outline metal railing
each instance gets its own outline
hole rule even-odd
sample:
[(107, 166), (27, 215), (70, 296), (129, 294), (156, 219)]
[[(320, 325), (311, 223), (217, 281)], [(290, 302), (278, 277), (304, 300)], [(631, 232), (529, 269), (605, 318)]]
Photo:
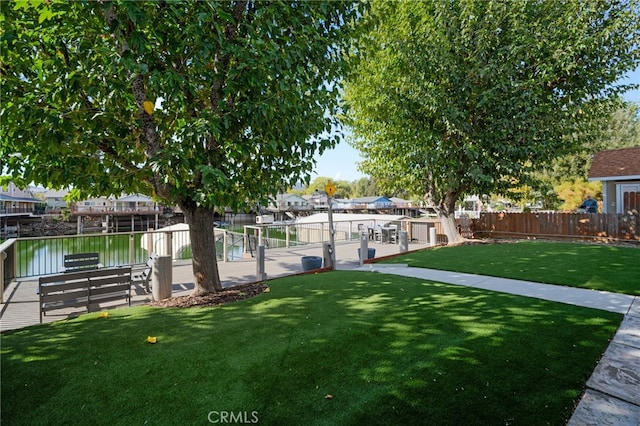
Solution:
[[(244, 235), (245, 239), (244, 252), (253, 255), (258, 245), (264, 245), (266, 249), (275, 248), (288, 248), (303, 245), (321, 243), (325, 241), (329, 241), (330, 233), (329, 224), (325, 222), (316, 222), (312, 223), (293, 223), (258, 225), (244, 225)], [(376, 221), (338, 221), (334, 222), (334, 242), (358, 240), (360, 232), (369, 226), (376, 227)]]
[(159, 207), (149, 206), (127, 207), (118, 205), (114, 206), (91, 206), (75, 205), (71, 207), (71, 213), (76, 214), (100, 213), (109, 214), (118, 213), (141, 214), (163, 214), (163, 209)]
[[(289, 223), (260, 225), (244, 225), (245, 245), (245, 252), (253, 255), (258, 245), (263, 245), (267, 248), (286, 248), (329, 241), (330, 231), (328, 222), (312, 222), (306, 223), (293, 222)], [(428, 229), (435, 226), (440, 235), (441, 231), (438, 221), (404, 220), (390, 221), (386, 219), (356, 219), (358, 220), (334, 221), (334, 242), (349, 241), (358, 241), (361, 232), (365, 232), (378, 226), (396, 224), (399, 230), (404, 230), (408, 232), (410, 241), (428, 242), (429, 234)]]
[(40, 214), (44, 213), (44, 208), (29, 206), (31, 207), (0, 207), (0, 215), (6, 215), (27, 214)]
[[(64, 256), (72, 253), (95, 252), (99, 254), (100, 264), (107, 268), (127, 264), (142, 264), (146, 262), (150, 254), (171, 255), (173, 259), (190, 259), (192, 255), (188, 230), (157, 230), (157, 231), (99, 234), (13, 238), (0, 244), (0, 284), (7, 284), (14, 279), (53, 274), (63, 272)], [(243, 256), (244, 234), (216, 230), (216, 249), (217, 259), (223, 261), (239, 259)]]
[[(2, 284), (6, 284), (15, 279), (60, 273), (63, 269), (65, 255), (86, 252), (97, 252), (104, 267), (145, 263), (150, 253), (162, 255), (171, 255), (173, 259), (190, 259), (192, 255), (189, 234), (187, 229), (161, 230), (156, 231), (100, 234), (71, 235), (67, 236), (17, 238), (7, 240), (0, 245), (0, 275)], [(329, 223), (295, 223), (245, 226), (243, 234), (217, 228), (215, 234), (217, 260), (230, 261), (254, 254), (258, 245), (263, 245), (269, 249), (321, 243), (329, 240)], [(358, 240), (361, 232), (367, 232), (367, 228), (388, 224), (390, 221), (366, 220), (351, 220), (334, 222), (334, 238), (336, 242)], [(435, 225), (417, 221), (394, 221), (400, 229), (407, 230), (411, 241), (427, 242), (428, 237), (428, 228)]]

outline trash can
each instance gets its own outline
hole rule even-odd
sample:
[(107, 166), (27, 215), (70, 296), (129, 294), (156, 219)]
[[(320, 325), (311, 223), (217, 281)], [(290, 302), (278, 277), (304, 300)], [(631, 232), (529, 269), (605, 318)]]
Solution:
[(303, 271), (308, 271), (312, 270), (319, 269), (322, 267), (322, 262), (323, 258), (318, 256), (303, 256), (301, 259)]
[[(376, 250), (375, 248), (368, 248), (367, 258), (365, 259), (371, 259), (375, 258), (375, 254)], [(358, 258), (361, 259), (361, 249), (359, 248), (357, 249), (358, 253)]]
[(167, 255), (163, 256), (156, 256), (153, 260), (153, 265), (151, 278), (153, 299), (157, 301), (169, 298), (172, 296), (172, 256)]

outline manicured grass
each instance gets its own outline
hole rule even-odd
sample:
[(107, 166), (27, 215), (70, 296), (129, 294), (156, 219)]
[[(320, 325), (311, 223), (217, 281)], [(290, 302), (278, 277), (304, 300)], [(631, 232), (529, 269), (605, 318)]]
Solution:
[[(410, 425), (565, 424), (588, 379), (621, 320), (621, 315), (568, 305), (409, 278), (350, 271), (288, 277), (270, 282), (271, 291), (255, 298), (217, 308), (169, 309), (138, 307), (109, 311), (109, 318), (101, 318), (95, 313), (71, 320), (1, 334), (2, 421), (7, 424), (119, 424), (208, 424), (207, 415), (218, 421), (223, 412), (268, 425)], [(146, 344), (147, 335), (157, 336), (158, 344)]]
[(640, 248), (592, 244), (528, 241), (491, 244), (479, 244), (443, 247), (414, 252), (384, 261), (395, 263), (406, 263), (410, 266), (463, 272), (546, 283), (608, 291), (633, 295), (640, 295)]

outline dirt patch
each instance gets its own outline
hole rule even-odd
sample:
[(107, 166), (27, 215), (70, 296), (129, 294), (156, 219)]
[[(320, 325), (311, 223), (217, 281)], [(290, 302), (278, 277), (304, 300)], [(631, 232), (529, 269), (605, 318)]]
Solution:
[(187, 308), (192, 307), (215, 306), (231, 303), (253, 297), (263, 293), (269, 287), (263, 283), (252, 283), (250, 284), (244, 284), (227, 288), (220, 292), (209, 294), (202, 296), (186, 296), (174, 297), (160, 301), (153, 301), (148, 303), (149, 306), (168, 308)]

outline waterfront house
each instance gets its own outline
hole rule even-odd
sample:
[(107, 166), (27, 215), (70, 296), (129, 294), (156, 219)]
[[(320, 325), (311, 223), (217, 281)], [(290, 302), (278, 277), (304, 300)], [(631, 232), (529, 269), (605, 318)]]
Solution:
[(47, 205), (47, 211), (54, 213), (60, 213), (61, 209), (67, 207), (66, 197), (69, 191), (65, 190), (47, 190), (42, 191), (41, 195)]
[(157, 204), (152, 198), (142, 194), (132, 194), (130, 195), (125, 195), (114, 200), (115, 211), (124, 212), (136, 212), (140, 213), (159, 212)]
[(299, 195), (293, 194), (278, 194), (274, 200), (270, 200), (268, 208), (269, 210), (288, 211), (303, 211), (312, 210), (313, 208), (312, 204), (308, 200), (303, 197)]
[(388, 198), (383, 196), (371, 196), (367, 197), (354, 198), (351, 201), (353, 208), (366, 209), (389, 209), (394, 207), (394, 203)]
[(640, 209), (640, 147), (598, 151), (594, 156), (589, 174), (589, 181), (599, 180), (603, 185), (603, 213), (630, 213), (637, 214)]
[(18, 187), (12, 182), (4, 187), (0, 187), (0, 215), (5, 216), (29, 216), (42, 213), (43, 201), (34, 197), (29, 189), (23, 189)]

